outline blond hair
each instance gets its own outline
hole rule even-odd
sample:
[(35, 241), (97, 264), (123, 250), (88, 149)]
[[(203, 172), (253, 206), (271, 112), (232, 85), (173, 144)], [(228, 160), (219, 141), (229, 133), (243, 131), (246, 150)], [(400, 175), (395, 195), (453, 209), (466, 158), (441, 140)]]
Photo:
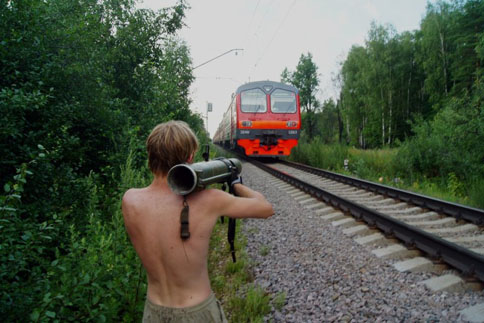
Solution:
[(148, 166), (153, 174), (165, 176), (172, 167), (178, 164), (187, 162), (198, 148), (198, 142), (197, 138), (186, 122), (180, 121), (169, 121), (157, 125), (148, 137), (146, 143), (148, 155)]

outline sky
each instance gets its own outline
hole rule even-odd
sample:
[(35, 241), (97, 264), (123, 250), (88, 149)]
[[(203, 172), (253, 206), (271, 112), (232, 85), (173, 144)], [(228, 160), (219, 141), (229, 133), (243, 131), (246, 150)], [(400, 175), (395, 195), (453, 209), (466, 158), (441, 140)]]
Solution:
[[(186, 26), (179, 31), (179, 38), (183, 39), (189, 48), (193, 63), (195, 80), (190, 89), (192, 103), (191, 110), (207, 117), (207, 104), (212, 103), (213, 111), (208, 113), (208, 130), (212, 138), (230, 102), (232, 93), (241, 85), (251, 81), (269, 80), (280, 81), (280, 76), (285, 67), (294, 72), (301, 55), (311, 53), (314, 62), (318, 68), (320, 87), (317, 97), (322, 103), (325, 99), (338, 97), (339, 89), (333, 80), (340, 70), (340, 66), (353, 45), (364, 45), (372, 20), (381, 25), (392, 24), (398, 33), (419, 29), (421, 20), (425, 15), (427, 0), (197, 0), (187, 0), (190, 7), (186, 12), (185, 22)], [(145, 0), (138, 4), (138, 8), (149, 8), (155, 10), (175, 5), (176, 0)]]

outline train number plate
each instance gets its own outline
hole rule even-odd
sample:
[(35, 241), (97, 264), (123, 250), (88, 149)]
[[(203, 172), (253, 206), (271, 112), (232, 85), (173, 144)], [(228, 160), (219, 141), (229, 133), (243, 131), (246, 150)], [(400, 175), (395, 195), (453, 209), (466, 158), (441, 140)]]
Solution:
[(288, 130), (288, 134), (290, 135), (294, 135), (297, 134), (297, 130)]

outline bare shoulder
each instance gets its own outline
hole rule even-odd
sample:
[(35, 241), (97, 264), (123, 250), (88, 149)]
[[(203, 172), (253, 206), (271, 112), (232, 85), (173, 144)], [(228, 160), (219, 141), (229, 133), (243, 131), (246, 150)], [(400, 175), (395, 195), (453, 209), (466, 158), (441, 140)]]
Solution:
[(232, 198), (232, 197), (233, 196), (226, 192), (219, 189), (209, 188), (201, 191), (196, 194), (196, 198), (201, 201), (203, 201), (205, 205), (206, 204), (213, 206), (218, 205), (216, 204), (224, 203)]
[(144, 189), (132, 188), (125, 192), (122, 199), (122, 208), (124, 216), (130, 215), (134, 211), (141, 201), (144, 194)]
[(132, 189), (127, 190), (123, 196), (122, 200), (123, 204), (127, 204), (129, 205), (134, 204), (139, 197), (142, 193), (142, 189), (130, 188)]
[(222, 190), (213, 188), (209, 188), (204, 190), (199, 193), (201, 193), (200, 197), (210, 202), (217, 203), (223, 202), (232, 199), (234, 196)]

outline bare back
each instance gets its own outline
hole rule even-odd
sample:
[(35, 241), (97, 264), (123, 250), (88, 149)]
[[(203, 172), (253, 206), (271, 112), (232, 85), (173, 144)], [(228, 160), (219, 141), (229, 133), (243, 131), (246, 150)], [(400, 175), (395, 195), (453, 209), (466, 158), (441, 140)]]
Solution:
[(150, 187), (142, 189), (134, 189), (127, 192), (123, 201), (123, 210), (125, 214), (125, 223), (132, 242), (147, 272), (148, 280), (148, 296), (151, 301), (158, 304), (171, 307), (183, 307), (195, 305), (206, 299), (211, 292), (207, 269), (207, 258), (209, 241), (217, 216), (209, 214), (207, 203), (202, 203), (200, 198), (210, 192), (199, 192), (187, 199), (190, 208), (189, 221), (190, 239), (183, 241), (180, 237), (180, 215), (183, 205), (183, 198), (174, 194), (165, 187), (161, 188)]
[(190, 194), (187, 199), (189, 207), (189, 224), (190, 238), (184, 241), (180, 238), (180, 214), (183, 207), (183, 198), (173, 193), (169, 188), (164, 178), (158, 178), (148, 187), (140, 189), (131, 189), (124, 194), (123, 201), (123, 213), (126, 227), (131, 240), (146, 270), (148, 278), (148, 297), (153, 303), (169, 307), (186, 307), (199, 304), (209, 297), (211, 290), (207, 267), (207, 259), (210, 236), (217, 219), (221, 215), (226, 215), (234, 217), (270, 217), (273, 213), (272, 207), (259, 193), (239, 184), (239, 192), (242, 197), (236, 198), (220, 190), (210, 189)]

